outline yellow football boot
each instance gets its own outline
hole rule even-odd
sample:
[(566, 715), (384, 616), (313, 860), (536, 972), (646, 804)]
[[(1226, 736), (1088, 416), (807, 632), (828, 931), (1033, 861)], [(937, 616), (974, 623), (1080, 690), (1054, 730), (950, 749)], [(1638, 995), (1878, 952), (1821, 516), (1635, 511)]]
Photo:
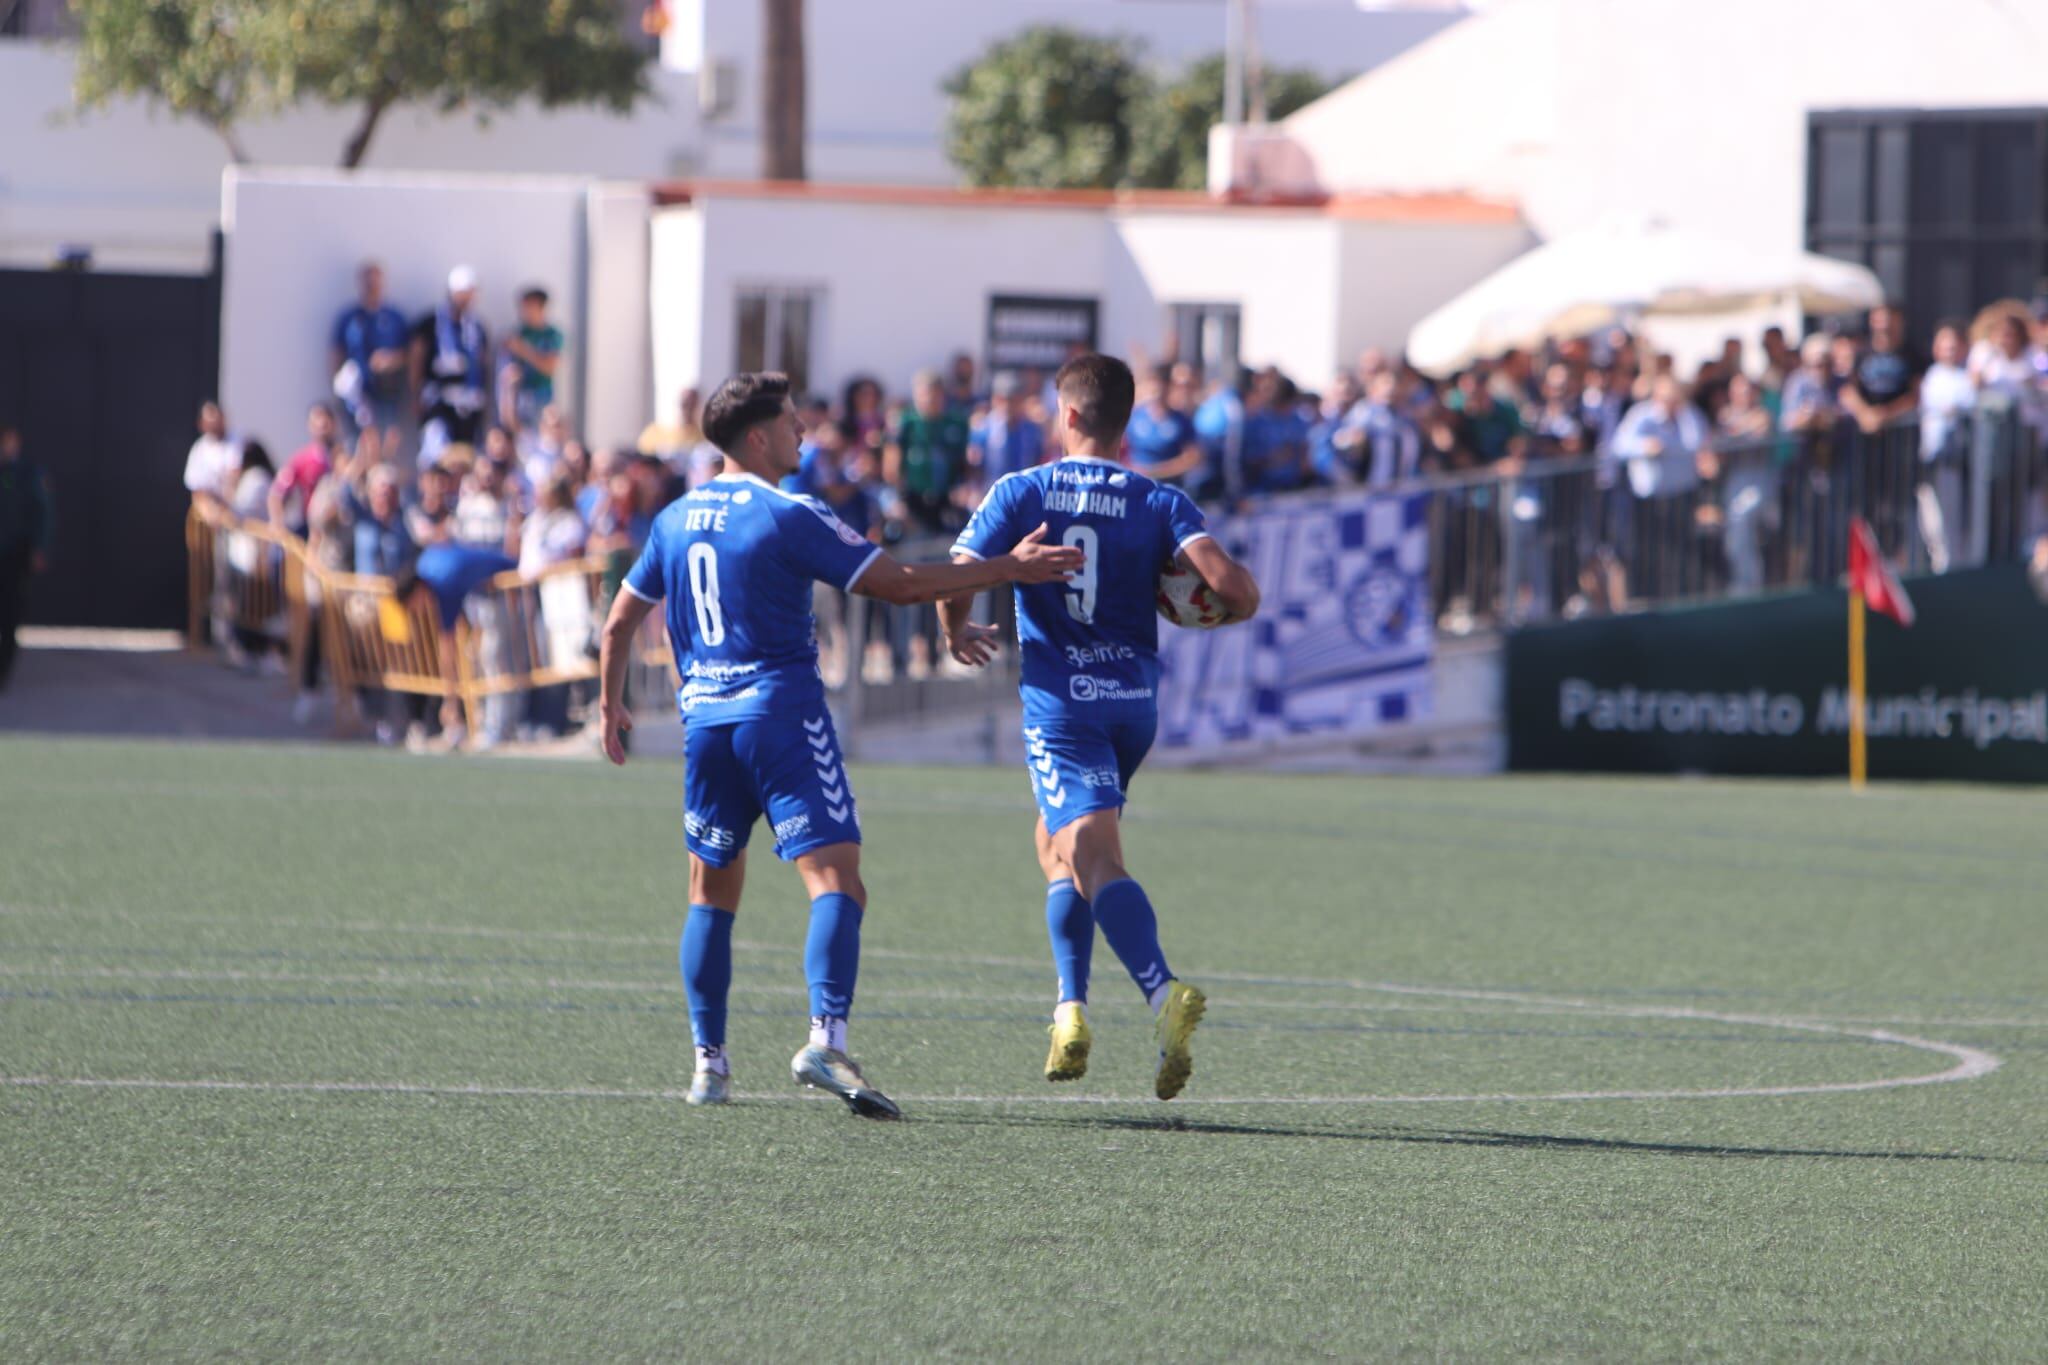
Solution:
[(1160, 1100), (1172, 1100), (1185, 1086), (1192, 1072), (1191, 1039), (1206, 1010), (1206, 997), (1200, 989), (1178, 980), (1169, 982), (1167, 998), (1154, 1024), (1159, 1050), (1159, 1060), (1154, 1092)]
[(1073, 1001), (1063, 1001), (1056, 1008), (1054, 1021), (1049, 1027), (1051, 1045), (1044, 1072), (1046, 1081), (1054, 1083), (1079, 1079), (1085, 1075), (1092, 1042), (1092, 1035), (1081, 1005)]

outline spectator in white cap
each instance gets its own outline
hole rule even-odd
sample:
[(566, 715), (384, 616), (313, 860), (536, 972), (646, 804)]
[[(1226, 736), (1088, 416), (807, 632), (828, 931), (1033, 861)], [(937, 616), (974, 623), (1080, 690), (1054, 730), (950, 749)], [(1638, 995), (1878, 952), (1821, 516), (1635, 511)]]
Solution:
[(420, 404), (422, 462), (431, 461), (450, 444), (477, 444), (486, 417), (489, 394), (489, 349), (487, 333), (473, 311), (478, 279), (473, 268), (459, 264), (448, 274), (446, 299), (415, 324), (412, 346), (412, 373)]

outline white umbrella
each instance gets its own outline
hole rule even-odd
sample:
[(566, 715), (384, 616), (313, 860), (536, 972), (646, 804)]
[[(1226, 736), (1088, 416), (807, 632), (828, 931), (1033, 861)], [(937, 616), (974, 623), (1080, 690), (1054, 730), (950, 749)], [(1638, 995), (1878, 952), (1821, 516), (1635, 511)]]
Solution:
[(1445, 375), (1480, 359), (1648, 316), (1733, 314), (1787, 301), (1814, 315), (1867, 310), (1885, 301), (1877, 277), (1863, 266), (1810, 253), (1761, 251), (1654, 223), (1606, 227), (1563, 236), (1521, 256), (1420, 321), (1409, 334), (1408, 360), (1426, 373)]

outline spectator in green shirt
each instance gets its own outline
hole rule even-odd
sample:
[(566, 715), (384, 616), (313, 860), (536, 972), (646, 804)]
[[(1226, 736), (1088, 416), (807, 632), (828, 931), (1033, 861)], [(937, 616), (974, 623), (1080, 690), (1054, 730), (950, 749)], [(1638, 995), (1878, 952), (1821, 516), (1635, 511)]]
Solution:
[(899, 491), (909, 515), (923, 529), (934, 534), (954, 532), (965, 519), (957, 515), (953, 496), (963, 477), (970, 434), (968, 415), (950, 408), (946, 389), (937, 373), (925, 370), (916, 376), (913, 387), (914, 405), (900, 417), (885, 456), (886, 481)]
[(501, 374), (500, 387), (502, 424), (517, 435), (529, 428), (538, 420), (540, 413), (554, 401), (554, 382), (565, 341), (563, 332), (547, 320), (549, 297), (545, 290), (536, 286), (525, 289), (519, 297), (520, 326), (504, 345), (509, 358)]

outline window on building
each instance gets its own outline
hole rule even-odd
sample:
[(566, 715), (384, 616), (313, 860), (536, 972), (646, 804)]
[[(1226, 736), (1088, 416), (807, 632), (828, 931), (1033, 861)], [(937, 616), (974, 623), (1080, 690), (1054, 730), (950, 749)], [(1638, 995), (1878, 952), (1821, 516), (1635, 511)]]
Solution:
[(1810, 116), (1806, 226), (1810, 249), (1871, 266), (1891, 299), (1905, 308), (1911, 333), (1924, 344), (1943, 318), (1966, 318), (1994, 298), (2034, 296), (2048, 279), (2048, 109), (2020, 110), (1819, 112)]
[(789, 375), (794, 395), (808, 395), (814, 370), (814, 339), (822, 291), (784, 287), (750, 287), (739, 290), (736, 311), (737, 328), (735, 351), (737, 370), (745, 372), (780, 371)]
[(1208, 303), (1176, 303), (1171, 306), (1171, 326), (1178, 360), (1198, 365), (1206, 381), (1236, 382), (1240, 368), (1241, 308), (1236, 304)]

